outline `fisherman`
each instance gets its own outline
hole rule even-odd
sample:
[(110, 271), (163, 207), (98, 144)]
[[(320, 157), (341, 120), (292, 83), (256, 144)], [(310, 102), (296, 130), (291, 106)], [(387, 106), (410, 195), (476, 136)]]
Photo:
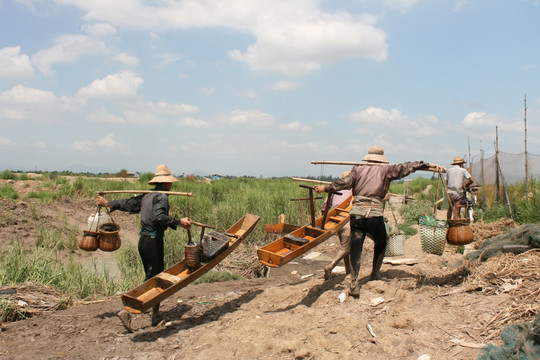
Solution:
[(358, 297), (360, 289), (360, 274), (361, 256), (365, 237), (369, 232), (375, 244), (373, 263), (370, 280), (384, 280), (380, 273), (387, 243), (387, 232), (384, 224), (382, 201), (388, 191), (391, 181), (400, 179), (418, 170), (429, 170), (445, 172), (445, 168), (436, 164), (426, 163), (422, 161), (406, 162), (400, 164), (390, 165), (384, 155), (383, 147), (374, 145), (369, 148), (368, 153), (363, 159), (364, 163), (354, 166), (349, 175), (344, 178), (335, 180), (329, 185), (320, 185), (315, 187), (315, 191), (319, 193), (331, 191), (339, 191), (345, 189), (352, 189), (354, 197), (350, 215), (351, 237), (351, 270), (352, 280), (350, 286), (349, 295)]
[[(108, 201), (100, 195), (96, 199), (96, 204), (105, 207), (110, 207), (111, 211), (118, 210), (133, 213), (140, 213), (141, 230), (138, 244), (138, 248), (145, 272), (145, 281), (160, 273), (164, 270), (164, 233), (167, 228), (175, 229), (179, 226), (189, 230), (193, 221), (189, 217), (177, 218), (169, 216), (169, 206), (168, 195), (157, 191), (170, 191), (174, 182), (179, 181), (171, 173), (167, 165), (158, 165), (154, 177), (149, 181), (149, 185), (155, 185), (154, 192), (139, 195), (126, 199)], [(151, 309), (151, 326), (156, 326), (165, 321), (159, 311), (159, 303)], [(133, 332), (131, 324), (131, 314), (124, 309), (117, 313), (127, 331)]]
[(473, 184), (474, 180), (467, 170), (462, 166), (465, 162), (462, 157), (455, 156), (451, 165), (455, 165), (449, 168), (446, 174), (447, 182), (448, 186), (447, 193), (449, 200), (449, 205), (447, 213), (447, 220), (451, 220), (453, 214), (455, 219), (460, 218), (459, 214), (462, 207), (461, 202), (463, 198), (463, 188)]
[[(335, 257), (330, 264), (324, 268), (324, 279), (326, 280), (330, 279), (332, 271), (339, 262), (343, 259), (346, 273), (347, 275), (351, 273), (350, 254), (350, 244), (351, 232), (350, 223), (348, 220), (345, 225), (339, 230), (338, 235), (340, 247)], [(350, 189), (340, 190), (341, 195), (335, 194), (332, 197), (331, 209), (338, 205), (346, 199), (353, 193)], [(344, 178), (351, 172), (347, 171), (342, 173), (342, 178)], [(328, 197), (322, 205), (322, 209), (326, 209), (326, 203), (329, 199)]]

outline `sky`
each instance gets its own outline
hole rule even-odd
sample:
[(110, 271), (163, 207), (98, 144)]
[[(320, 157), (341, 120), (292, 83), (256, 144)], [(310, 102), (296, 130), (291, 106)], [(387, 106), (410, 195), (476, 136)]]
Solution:
[(524, 121), (526, 96), (527, 152), (540, 155), (540, 0), (227, 0), (0, 0), (0, 169), (20, 170), (113, 172), (123, 170), (153, 172), (158, 164), (166, 164), (174, 174), (221, 175), (266, 177), (281, 176), (337, 176), (351, 166), (313, 165), (311, 161), (361, 161), (371, 145), (381, 144), (390, 163), (421, 160), (448, 166), (455, 155), (479, 162), (481, 149), (486, 157), (492, 155), (497, 134), (499, 149), (510, 154), (524, 152)]

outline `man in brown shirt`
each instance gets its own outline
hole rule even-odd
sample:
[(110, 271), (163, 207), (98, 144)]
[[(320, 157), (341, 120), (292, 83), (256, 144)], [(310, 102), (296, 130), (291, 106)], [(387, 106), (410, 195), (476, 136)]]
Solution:
[(363, 246), (366, 235), (370, 234), (375, 243), (373, 265), (370, 280), (382, 280), (380, 273), (387, 243), (387, 235), (384, 223), (382, 201), (388, 191), (391, 181), (400, 179), (418, 170), (426, 170), (431, 169), (435, 171), (446, 172), (445, 168), (436, 164), (425, 163), (420, 161), (389, 165), (385, 157), (382, 147), (375, 145), (369, 148), (368, 154), (362, 160), (366, 162), (353, 167), (349, 175), (344, 178), (336, 180), (331, 184), (316, 186), (315, 190), (319, 193), (331, 190), (337, 191), (345, 189), (352, 189), (354, 197), (350, 213), (351, 237), (351, 250), (352, 280), (349, 293), (352, 296), (358, 296), (360, 288), (359, 283), (360, 263)]

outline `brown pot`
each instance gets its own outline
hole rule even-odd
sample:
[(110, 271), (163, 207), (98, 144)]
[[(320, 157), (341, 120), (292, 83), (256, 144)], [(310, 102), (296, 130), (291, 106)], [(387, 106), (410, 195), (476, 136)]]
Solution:
[(121, 245), (121, 240), (119, 234), (120, 228), (117, 224), (113, 223), (106, 223), (99, 226), (99, 248), (100, 250), (109, 252), (117, 250)]
[(91, 231), (85, 230), (83, 232), (83, 236), (80, 241), (79, 246), (80, 249), (87, 251), (96, 251), (98, 248), (98, 240), (99, 234), (100, 233)]
[(465, 218), (461, 219), (453, 219), (447, 221), (449, 227), (446, 234), (446, 241), (450, 244), (459, 246), (468, 244), (474, 242), (474, 235), (472, 230), (469, 225), (469, 219)]

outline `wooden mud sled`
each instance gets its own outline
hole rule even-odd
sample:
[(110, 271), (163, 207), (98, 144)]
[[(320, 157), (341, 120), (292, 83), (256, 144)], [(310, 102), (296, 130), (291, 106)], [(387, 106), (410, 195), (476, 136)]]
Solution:
[(128, 311), (135, 313), (145, 312), (144, 311), (159, 303), (195, 280), (210, 270), (236, 249), (241, 242), (250, 234), (259, 220), (259, 216), (250, 214), (246, 214), (232, 226), (223, 233), (212, 232), (207, 235), (209, 235), (228, 240), (228, 245), (215, 257), (207, 262), (201, 262), (197, 268), (191, 269), (187, 266), (185, 259), (160, 273), (133, 289), (123, 294), (121, 298), (124, 305)]
[[(310, 224), (302, 226), (258, 249), (257, 254), (261, 263), (267, 266), (274, 267), (279, 267), (285, 264), (316, 246), (338, 232), (349, 220), (349, 213), (352, 203), (352, 195), (331, 210), (327, 210), (332, 200), (327, 201), (327, 205), (321, 217), (315, 219), (314, 214), (314, 204), (311, 200), (311, 220)], [(310, 190), (310, 198), (313, 199), (312, 186), (299, 185)]]

